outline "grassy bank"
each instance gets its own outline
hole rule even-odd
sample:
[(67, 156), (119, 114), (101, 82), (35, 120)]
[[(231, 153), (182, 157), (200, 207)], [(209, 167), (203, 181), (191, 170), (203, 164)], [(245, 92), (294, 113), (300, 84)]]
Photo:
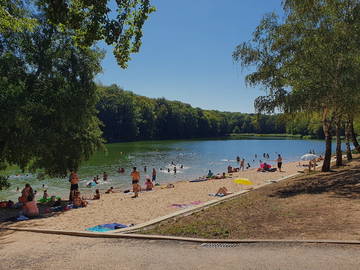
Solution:
[(303, 176), (267, 186), (249, 193), (245, 195), (186, 217), (168, 221), (160, 224), (143, 233), (204, 238), (236, 238), (243, 239), (247, 238), (270, 239), (339, 239), (360, 240), (360, 229), (358, 225), (360, 221), (360, 160), (356, 159), (347, 166), (340, 168), (336, 168), (334, 172), (328, 173), (319, 173)]

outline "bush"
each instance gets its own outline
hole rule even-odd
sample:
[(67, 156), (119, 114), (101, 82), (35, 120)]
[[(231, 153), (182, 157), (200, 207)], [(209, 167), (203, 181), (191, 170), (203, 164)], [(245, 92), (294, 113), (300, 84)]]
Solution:
[(8, 177), (2, 176), (0, 176), (0, 190), (7, 189), (11, 186), (9, 182), (8, 181)]

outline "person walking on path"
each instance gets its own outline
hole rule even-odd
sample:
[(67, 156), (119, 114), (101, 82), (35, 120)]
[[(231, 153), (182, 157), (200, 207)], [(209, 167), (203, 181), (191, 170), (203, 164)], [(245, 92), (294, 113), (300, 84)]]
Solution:
[(280, 154), (278, 154), (278, 157), (276, 161), (277, 161), (277, 165), (279, 172), (283, 172), (281, 171), (282, 165), (282, 158)]
[(152, 182), (156, 182), (156, 179), (157, 173), (155, 168), (153, 168), (152, 173)]
[(79, 186), (78, 187), (79, 179), (77, 173), (73, 171), (71, 171), (69, 178), (69, 182), (71, 183), (69, 199), (71, 201), (73, 201), (74, 195), (77, 190), (78, 192)]
[(140, 174), (136, 169), (138, 168), (134, 167), (133, 166), (133, 171), (131, 172), (132, 182), (133, 189), (134, 195), (132, 198), (134, 198), (138, 197), (139, 188)]

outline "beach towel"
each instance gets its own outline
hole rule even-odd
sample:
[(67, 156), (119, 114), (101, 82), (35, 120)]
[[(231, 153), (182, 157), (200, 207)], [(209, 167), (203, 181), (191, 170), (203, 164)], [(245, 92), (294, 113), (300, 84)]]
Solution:
[(209, 196), (219, 197), (223, 197), (226, 195), (223, 194), (218, 193), (220, 194), (217, 193), (209, 193)]
[(110, 224), (105, 224), (99, 225), (92, 227), (84, 229), (87, 231), (98, 232), (105, 232), (114, 230), (119, 229), (126, 228), (129, 226), (122, 224), (116, 223), (112, 223)]
[(188, 204), (171, 204), (171, 207), (178, 208), (184, 208), (191, 207), (195, 205), (198, 205), (202, 203), (201, 201), (193, 201), (195, 202), (191, 202)]
[(195, 182), (199, 182), (208, 181), (208, 179), (194, 179), (196, 180), (192, 180), (188, 181), (194, 183)]

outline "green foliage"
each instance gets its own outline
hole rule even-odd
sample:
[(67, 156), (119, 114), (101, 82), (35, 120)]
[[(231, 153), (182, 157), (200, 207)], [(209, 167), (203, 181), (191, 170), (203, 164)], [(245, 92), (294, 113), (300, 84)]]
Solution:
[(0, 191), (4, 189), (7, 189), (11, 186), (9, 182), (8, 181), (8, 177), (2, 176), (0, 174)]
[(24, 7), (23, 1), (19, 0), (0, 0), (0, 34), (2, 33), (17, 32), (21, 32), (25, 30), (29, 30), (33, 29), (36, 24), (36, 19), (29, 17)]
[[(150, 14), (155, 11), (155, 7), (151, 6), (150, 0), (128, 0), (124, 1), (118, 0), (115, 3), (109, 0), (63, 0), (59, 1), (49, 0), (0, 0), (0, 33), (21, 32), (27, 30), (33, 30), (35, 26), (41, 23), (51, 24), (59, 32), (61, 32), (72, 38), (76, 46), (83, 49), (90, 48), (101, 40), (114, 47), (113, 51), (118, 63), (122, 68), (126, 68), (127, 64), (130, 60), (130, 54), (138, 52), (141, 46), (141, 41), (143, 34), (142, 29)], [(31, 12), (36, 9), (37, 14), (46, 15), (46, 20), (39, 21), (38, 16)], [(109, 8), (115, 5), (114, 9)]]
[(285, 133), (285, 124), (279, 115), (260, 115), (203, 110), (199, 108), (194, 108), (187, 104), (176, 101), (170, 101), (163, 98), (153, 99), (136, 95), (129, 91), (125, 91), (114, 85), (107, 87), (99, 86), (102, 97), (98, 103), (99, 117), (103, 124), (103, 131), (105, 139), (110, 142), (129, 140), (183, 138), (210, 137), (224, 136), (231, 133), (235, 130), (239, 133), (248, 133), (252, 132), (265, 133)]
[(14, 164), (25, 170), (26, 166), (31, 169), (44, 168), (46, 173), (55, 176), (65, 176), (68, 169), (77, 169), (82, 160), (87, 159), (101, 144), (101, 133), (96, 115), (97, 111), (95, 106), (98, 100), (98, 92), (93, 80), (96, 74), (101, 71), (100, 60), (103, 54), (96, 50), (78, 48), (70, 37), (64, 33), (59, 32), (44, 21), (32, 32), (25, 32), (0, 35), (0, 72), (1, 76), (0, 85), (1, 90), (0, 101), (0, 163)]
[(131, 0), (123, 1), (117, 0), (115, 9), (110, 8), (110, 0), (67, 0), (63, 1), (43, 0), (38, 0), (37, 4), (45, 13), (50, 22), (63, 31), (72, 35), (77, 45), (87, 48), (93, 46), (98, 40), (104, 40), (106, 44), (114, 46), (114, 54), (118, 63), (122, 68), (126, 68), (131, 54), (139, 51), (141, 44), (141, 39), (143, 35), (142, 28), (150, 13), (154, 12), (155, 8), (151, 5), (150, 0)]

